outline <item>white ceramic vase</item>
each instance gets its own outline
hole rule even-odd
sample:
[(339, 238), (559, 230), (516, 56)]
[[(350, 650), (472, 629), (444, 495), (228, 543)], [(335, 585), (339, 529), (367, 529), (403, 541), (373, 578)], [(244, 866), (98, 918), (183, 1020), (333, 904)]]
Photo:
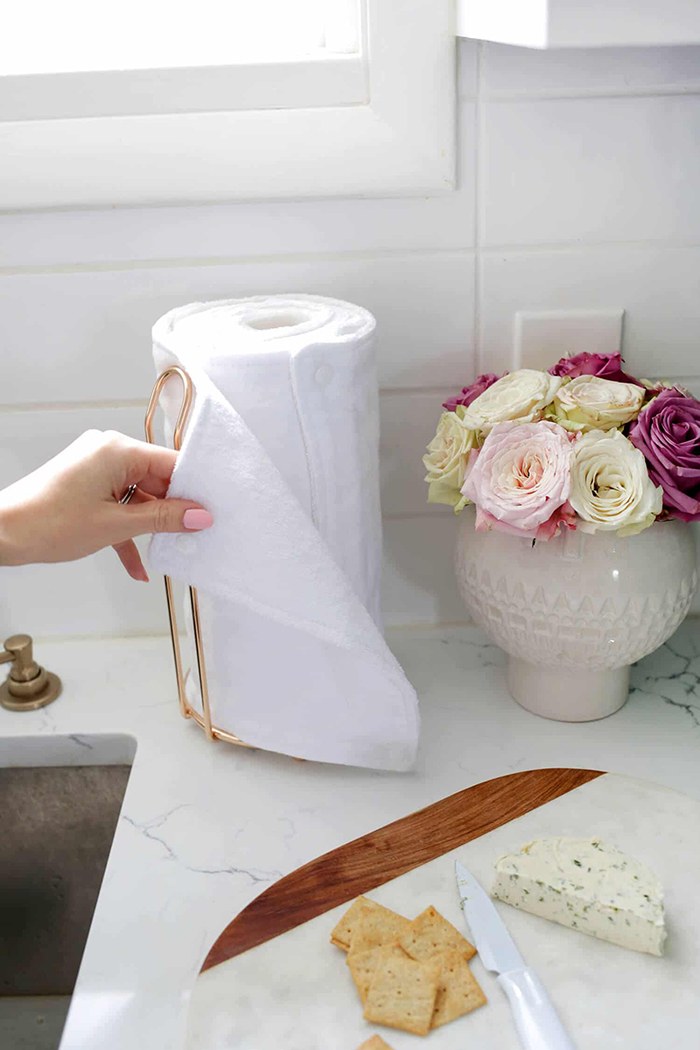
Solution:
[(659, 522), (635, 536), (620, 538), (615, 533), (568, 531), (549, 541), (535, 543), (495, 531), (475, 532), (473, 506), (460, 514), (455, 563), (459, 590), (471, 615), (508, 654), (508, 688), (516, 701), (535, 714), (563, 721), (587, 721), (611, 715), (625, 703), (629, 690), (630, 665), (664, 643), (687, 615), (697, 584), (693, 528), (677, 520)]

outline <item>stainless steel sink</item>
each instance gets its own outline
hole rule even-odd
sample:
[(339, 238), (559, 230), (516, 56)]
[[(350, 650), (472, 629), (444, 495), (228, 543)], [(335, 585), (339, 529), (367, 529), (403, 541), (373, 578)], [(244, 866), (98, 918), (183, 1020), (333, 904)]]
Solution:
[(127, 764), (73, 766), (48, 765), (0, 768), (0, 1047), (16, 1050), (56, 1050), (77, 975), (131, 769)]

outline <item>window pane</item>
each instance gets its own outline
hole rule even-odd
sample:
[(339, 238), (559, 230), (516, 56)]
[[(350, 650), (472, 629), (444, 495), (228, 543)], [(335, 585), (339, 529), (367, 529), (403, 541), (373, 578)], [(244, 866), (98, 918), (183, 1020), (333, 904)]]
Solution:
[(4, 6), (0, 42), (0, 75), (214, 66), (307, 56), (324, 45), (324, 21), (327, 13), (345, 0), (160, 0), (124, 0), (108, 5), (90, 0), (21, 0)]

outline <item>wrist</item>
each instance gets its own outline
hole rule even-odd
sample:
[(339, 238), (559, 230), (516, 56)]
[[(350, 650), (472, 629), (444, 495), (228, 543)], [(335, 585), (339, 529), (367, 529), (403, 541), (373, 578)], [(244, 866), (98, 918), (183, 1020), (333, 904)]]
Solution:
[(17, 566), (25, 563), (22, 547), (18, 540), (21, 531), (18, 527), (16, 510), (8, 505), (4, 505), (0, 495), (0, 566)]

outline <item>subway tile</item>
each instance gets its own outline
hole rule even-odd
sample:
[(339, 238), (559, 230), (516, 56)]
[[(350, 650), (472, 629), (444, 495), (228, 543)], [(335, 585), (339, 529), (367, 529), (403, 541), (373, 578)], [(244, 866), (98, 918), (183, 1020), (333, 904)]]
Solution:
[(493, 246), (660, 241), (700, 242), (700, 212), (694, 175), (700, 168), (700, 96), (605, 98), (486, 103), (483, 108), (483, 155), (480, 159), (482, 199), (483, 244)]
[[(57, 564), (45, 564), (14, 567), (0, 567), (0, 630), (3, 638), (13, 633), (27, 633), (38, 636), (163, 634), (169, 630), (163, 585), (157, 576), (147, 584), (132, 580), (125, 571), (112, 550), (108, 548), (80, 561)], [(95, 702), (100, 703), (99, 684), (96, 688)], [(142, 552), (147, 544), (140, 540)]]
[(473, 257), (471, 253), (432, 253), (411, 255), (265, 262), (230, 265), (144, 268), (108, 271), (0, 276), (0, 312), (3, 328), (3, 371), (0, 404), (133, 399), (147, 397), (153, 384), (150, 332), (154, 322), (171, 307), (193, 301), (298, 290), (350, 300), (366, 306), (379, 320), (378, 353), (380, 385), (392, 388), (439, 387), (454, 385), (471, 365), (473, 314)]
[(700, 327), (700, 248), (611, 248), (595, 250), (576, 250), (504, 252), (487, 252), (481, 260), (481, 349), (480, 370), (500, 371), (512, 367), (513, 319), (517, 310), (543, 311), (561, 309), (624, 309), (623, 350), (630, 371), (639, 375), (681, 377), (700, 375), (700, 345), (697, 338)]
[(467, 621), (469, 617), (458, 593), (453, 566), (453, 551), (456, 534), (457, 519), (453, 513), (443, 514), (437, 513), (420, 517), (384, 521), (383, 613), (387, 626), (412, 624)]
[(459, 250), (474, 246), (473, 197), (474, 105), (465, 103), (460, 110), (458, 134), (459, 189), (436, 198), (356, 199), (146, 208), (119, 208), (106, 211), (11, 213), (0, 215), (0, 267), (7, 269), (72, 265), (108, 265), (116, 262), (261, 258), (352, 252)]
[[(427, 511), (427, 486), (424, 481), (425, 469), (421, 461), (427, 445), (432, 439), (442, 410), (441, 404), (455, 389), (441, 392), (388, 394), (381, 397), (381, 440), (380, 453), (381, 495), (383, 514), (421, 514)], [(471, 372), (465, 372), (464, 385), (469, 381)], [(431, 508), (439, 512), (442, 508)]]
[[(109, 549), (82, 560), (63, 564), (48, 564), (0, 568), (0, 633), (26, 632), (41, 636), (75, 634), (128, 634), (159, 633), (168, 629), (163, 587), (157, 578), (147, 585), (130, 580), (114, 552)], [(142, 438), (144, 407), (100, 408), (65, 411), (0, 411), (0, 489), (40, 466), (68, 445), (87, 429), (114, 429), (138, 438)], [(138, 542), (144, 554), (148, 539), (142, 538)]]
[(655, 91), (700, 87), (700, 46), (597, 48), (572, 48), (540, 50), (487, 43), (483, 47), (481, 62), (483, 92), (486, 98), (506, 94), (603, 93)]
[(143, 425), (145, 410), (145, 401), (143, 406), (119, 408), (98, 406), (91, 408), (50, 410), (0, 411), (0, 488), (3, 488), (39, 467), (65, 448), (88, 429), (116, 430), (140, 440), (144, 438)]

